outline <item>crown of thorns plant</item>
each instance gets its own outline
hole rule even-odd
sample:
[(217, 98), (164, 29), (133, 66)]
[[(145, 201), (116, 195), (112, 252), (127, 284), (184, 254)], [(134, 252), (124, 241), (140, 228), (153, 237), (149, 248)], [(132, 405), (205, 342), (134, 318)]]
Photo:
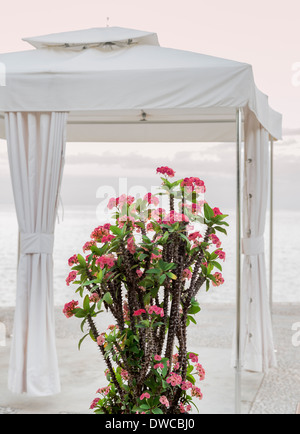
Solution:
[[(82, 307), (74, 300), (64, 306), (64, 313), (68, 318), (74, 316), (81, 319), (81, 329), (89, 328), (78, 345), (88, 336), (94, 340), (103, 356), (107, 367), (105, 374), (108, 384), (97, 391), (98, 395), (90, 406), (96, 413), (113, 414), (147, 413), (158, 414), (190, 412), (195, 398), (203, 399), (201, 391), (196, 385), (196, 377), (201, 381), (205, 379), (205, 370), (198, 361), (198, 355), (187, 350), (187, 328), (191, 322), (196, 324), (195, 314), (201, 310), (195, 296), (204, 285), (208, 292), (210, 285), (219, 286), (224, 282), (221, 263), (226, 258), (217, 231), (226, 234), (226, 216), (217, 208), (211, 208), (202, 198), (206, 190), (204, 182), (198, 178), (193, 177), (170, 181), (176, 175), (173, 169), (164, 166), (157, 169), (162, 181), (160, 192), (156, 195), (149, 193), (138, 199), (124, 195), (109, 200), (108, 208), (114, 211), (115, 224), (107, 223), (94, 229), (89, 240), (83, 246), (84, 256), (76, 253), (68, 260), (72, 270), (66, 280), (67, 285), (76, 285), (76, 293), (83, 299)], [(96, 325), (96, 317), (103, 312), (103, 307), (112, 314), (115, 323), (108, 326), (107, 330), (99, 332)], [(160, 207), (161, 196), (168, 196), (169, 210)]]

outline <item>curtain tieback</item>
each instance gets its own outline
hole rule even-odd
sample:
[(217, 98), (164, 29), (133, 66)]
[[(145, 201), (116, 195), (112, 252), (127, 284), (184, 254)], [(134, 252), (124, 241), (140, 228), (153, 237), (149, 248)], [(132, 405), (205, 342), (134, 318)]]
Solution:
[(264, 253), (265, 249), (264, 242), (264, 238), (265, 237), (262, 236), (258, 237), (242, 238), (242, 253), (245, 255), (251, 256), (258, 255), (262, 253)]
[(54, 235), (47, 233), (20, 233), (20, 253), (23, 254), (41, 254), (39, 253), (51, 254), (53, 253), (54, 239)]

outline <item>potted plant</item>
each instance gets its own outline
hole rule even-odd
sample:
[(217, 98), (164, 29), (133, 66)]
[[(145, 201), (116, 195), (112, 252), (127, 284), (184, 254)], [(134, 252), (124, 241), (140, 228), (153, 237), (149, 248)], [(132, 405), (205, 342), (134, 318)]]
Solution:
[[(204, 181), (194, 177), (171, 181), (176, 172), (167, 167), (159, 167), (156, 172), (162, 175), (161, 191), (156, 195), (149, 193), (143, 198), (136, 199), (125, 195), (110, 199), (108, 208), (114, 211), (115, 224), (107, 223), (96, 228), (91, 234), (91, 238), (83, 247), (84, 255), (76, 254), (68, 260), (72, 269), (65, 282), (75, 285), (77, 294), (83, 299), (82, 305), (73, 300), (64, 306), (64, 314), (68, 317), (74, 316), (81, 319), (81, 330), (88, 329), (78, 345), (88, 336), (97, 344), (107, 366), (105, 373), (107, 385), (99, 389), (91, 407), (97, 414), (132, 414), (136, 413), (161, 414), (189, 413), (196, 398), (202, 399), (202, 393), (195, 381), (205, 379), (205, 372), (198, 360), (198, 355), (187, 349), (187, 328), (191, 322), (196, 323), (195, 314), (201, 310), (196, 298), (202, 285), (208, 291), (211, 284), (219, 287), (223, 282), (221, 261), (226, 257), (216, 232), (226, 233), (224, 226), (228, 226), (223, 215), (218, 208), (212, 209), (202, 198), (205, 191)], [(97, 316), (103, 312), (102, 308), (110, 311), (115, 321), (108, 329), (99, 331), (96, 324)], [(169, 210), (159, 207), (161, 197), (168, 197)], [(197, 230), (191, 225), (199, 225), (203, 230)]]

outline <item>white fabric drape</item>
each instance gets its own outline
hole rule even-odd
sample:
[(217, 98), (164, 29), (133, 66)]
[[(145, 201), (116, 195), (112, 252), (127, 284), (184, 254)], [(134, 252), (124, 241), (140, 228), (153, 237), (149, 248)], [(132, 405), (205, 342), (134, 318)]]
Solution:
[(241, 316), (242, 320), (241, 331), (241, 362), (243, 369), (259, 372), (267, 372), (269, 368), (276, 366), (276, 361), (274, 349), (271, 318), (268, 297), (264, 248), (264, 235), (269, 186), (269, 151), (268, 146), (269, 134), (260, 124), (255, 116), (250, 110), (245, 109), (245, 156), (243, 214), (243, 228), (242, 251), (245, 255), (244, 259), (242, 279), (242, 309)]
[(60, 392), (60, 384), (55, 342), (55, 330), (53, 306), (53, 261), (52, 257), (55, 221), (58, 199), (64, 164), (66, 113), (34, 113), (10, 112), (5, 114), (5, 120), (10, 168), (16, 209), (20, 233), (20, 252), (17, 282), (17, 296), (8, 380), (9, 389), (15, 393), (26, 393), (36, 396), (52, 395)]

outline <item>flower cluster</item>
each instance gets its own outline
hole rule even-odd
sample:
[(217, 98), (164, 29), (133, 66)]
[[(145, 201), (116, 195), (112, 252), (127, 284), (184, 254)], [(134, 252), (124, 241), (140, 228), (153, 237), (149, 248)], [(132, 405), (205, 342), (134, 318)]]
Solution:
[(166, 381), (170, 384), (175, 387), (176, 386), (181, 384), (182, 382), (182, 377), (174, 372), (173, 371), (169, 377), (168, 377)]
[(160, 173), (160, 174), (169, 176), (170, 177), (174, 177), (175, 175), (175, 171), (172, 169), (166, 166), (161, 166), (163, 167), (160, 167), (156, 169), (156, 173)]
[(68, 318), (71, 318), (74, 314), (74, 310), (75, 310), (79, 303), (80, 302), (76, 301), (72, 300), (71, 302), (65, 304), (64, 309), (63, 307), (63, 311), (64, 315)]
[(69, 258), (68, 263), (69, 266), (71, 267), (76, 264), (78, 264), (78, 258), (76, 254), (74, 255), (73, 256)]
[(76, 279), (77, 275), (77, 271), (71, 271), (68, 276), (67, 275), (66, 282), (67, 286), (68, 286)]
[(213, 286), (219, 286), (223, 284), (224, 283), (224, 279), (221, 273), (217, 272), (214, 274), (215, 282), (214, 281), (212, 282)]
[(155, 305), (148, 307), (148, 313), (151, 314), (156, 313), (154, 314), (161, 316), (159, 317), (164, 317), (164, 312), (163, 308), (160, 307), (156, 305)]
[(99, 265), (102, 270), (106, 265), (109, 268), (113, 267), (115, 262), (115, 259), (113, 255), (103, 255), (96, 259), (96, 265)]
[(206, 191), (205, 183), (197, 177), (190, 177), (188, 178), (184, 178), (181, 183), (180, 185), (190, 192), (195, 191), (198, 193), (205, 193)]

